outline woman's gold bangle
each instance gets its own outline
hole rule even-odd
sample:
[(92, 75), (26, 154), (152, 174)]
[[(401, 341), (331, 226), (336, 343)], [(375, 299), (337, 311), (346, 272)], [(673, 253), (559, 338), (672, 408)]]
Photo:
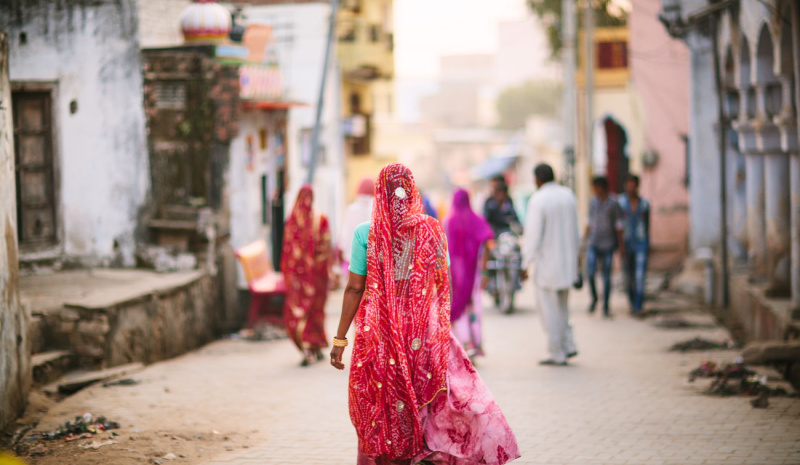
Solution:
[(346, 347), (348, 346), (348, 342), (347, 338), (341, 339), (334, 337), (333, 340), (333, 345), (336, 347)]

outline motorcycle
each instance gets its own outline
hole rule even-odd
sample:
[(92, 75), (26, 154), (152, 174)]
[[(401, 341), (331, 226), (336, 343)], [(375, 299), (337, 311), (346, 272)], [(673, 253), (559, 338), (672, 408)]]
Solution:
[(487, 290), (493, 298), (496, 306), (503, 314), (511, 314), (514, 310), (514, 301), (516, 292), (520, 289), (520, 279), (522, 260), (521, 248), (519, 242), (519, 233), (513, 229), (502, 233), (496, 239), (496, 247), (492, 250), (487, 266), (489, 273), (489, 284)]

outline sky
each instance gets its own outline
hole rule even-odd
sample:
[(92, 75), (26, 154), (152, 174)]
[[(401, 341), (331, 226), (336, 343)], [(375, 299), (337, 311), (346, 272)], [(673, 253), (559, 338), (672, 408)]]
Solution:
[(497, 21), (522, 19), (529, 15), (525, 0), (394, 0), (395, 50), (395, 62), (397, 78), (406, 81), (419, 79), (428, 80), (437, 76), (439, 55), (454, 54), (489, 53), (495, 51), (497, 40)]

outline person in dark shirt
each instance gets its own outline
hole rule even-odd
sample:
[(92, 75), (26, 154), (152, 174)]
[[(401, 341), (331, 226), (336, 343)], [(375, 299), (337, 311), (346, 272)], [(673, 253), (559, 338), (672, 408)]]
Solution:
[(619, 203), (622, 211), (624, 227), (624, 253), (623, 268), (625, 274), (627, 290), (633, 315), (641, 314), (644, 302), (646, 274), (650, 241), (650, 203), (639, 195), (640, 178), (634, 175), (630, 175), (625, 182), (625, 193), (619, 196)]
[(514, 208), (513, 202), (508, 193), (508, 187), (504, 180), (502, 177), (498, 178), (493, 178), (492, 183), (493, 185), (492, 194), (486, 201), (484, 205), (484, 217), (491, 227), (496, 237), (502, 233), (510, 230), (513, 224), (519, 224), (519, 220)]
[(587, 243), (586, 258), (586, 271), (591, 297), (589, 312), (593, 313), (598, 301), (598, 294), (595, 281), (596, 273), (598, 266), (602, 274), (603, 288), (603, 313), (605, 317), (610, 317), (609, 304), (611, 289), (611, 277), (614, 252), (618, 250), (624, 258), (623, 223), (622, 211), (616, 198), (610, 194), (607, 177), (598, 176), (593, 179), (592, 184), (594, 195), (590, 201), (588, 218), (585, 237)]

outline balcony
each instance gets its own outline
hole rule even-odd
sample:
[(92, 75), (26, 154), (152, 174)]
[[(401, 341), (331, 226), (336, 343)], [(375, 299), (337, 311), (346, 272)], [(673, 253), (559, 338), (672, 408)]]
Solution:
[(391, 33), (386, 33), (380, 24), (372, 24), (362, 19), (356, 18), (342, 18), (339, 23), (338, 34), (338, 56), (343, 75), (346, 79), (367, 81), (382, 78), (393, 78), (394, 70), (393, 37)]

